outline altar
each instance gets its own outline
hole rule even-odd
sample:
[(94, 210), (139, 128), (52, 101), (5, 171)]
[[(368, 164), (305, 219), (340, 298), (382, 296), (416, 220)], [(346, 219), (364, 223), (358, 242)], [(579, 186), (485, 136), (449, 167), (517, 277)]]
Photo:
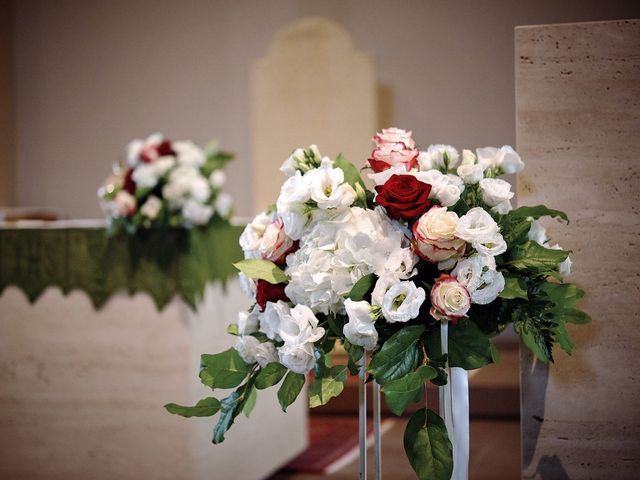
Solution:
[[(0, 478), (187, 478), (263, 478), (303, 450), (307, 441), (307, 410), (304, 395), (283, 414), (273, 390), (260, 391), (251, 420), (240, 416), (223, 444), (211, 445), (213, 419), (184, 419), (167, 413), (162, 405), (173, 402), (189, 405), (212, 393), (198, 381), (200, 354), (228, 349), (235, 339), (226, 333), (228, 323), (236, 322), (237, 312), (249, 306), (249, 301), (242, 293), (230, 263), (239, 256), (237, 238), (243, 227), (215, 229), (198, 240), (210, 246), (210, 253), (225, 252), (226, 262), (218, 257), (215, 269), (198, 269), (211, 275), (202, 284), (202, 298), (196, 295), (197, 311), (182, 297), (176, 277), (166, 279), (161, 268), (150, 275), (151, 266), (131, 266), (122, 245), (117, 246), (112, 261), (102, 270), (90, 262), (100, 257), (95, 253), (104, 247), (104, 228), (100, 223), (56, 222), (45, 227), (0, 229), (1, 286), (5, 287), (0, 299)], [(191, 271), (212, 256), (200, 255), (195, 266), (186, 252), (177, 267)], [(112, 289), (105, 285), (119, 285), (112, 277), (118, 271), (120, 287)], [(190, 285), (190, 292), (200, 291), (198, 286)], [(226, 239), (226, 243), (216, 246), (215, 240)]]

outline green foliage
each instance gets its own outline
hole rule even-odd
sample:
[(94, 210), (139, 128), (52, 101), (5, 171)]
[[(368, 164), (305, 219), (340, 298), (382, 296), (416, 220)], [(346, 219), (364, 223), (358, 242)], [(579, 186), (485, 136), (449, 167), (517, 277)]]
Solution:
[(444, 422), (435, 412), (423, 408), (414, 413), (408, 423), (404, 435), (404, 448), (411, 465), (420, 480), (450, 480), (453, 469), (453, 451)]
[(218, 388), (224, 389), (237, 387), (248, 376), (252, 369), (252, 367), (246, 363), (233, 347), (223, 352), (216, 354), (203, 354), (201, 357), (201, 363), (200, 378), (203, 384), (213, 389)]
[(295, 373), (290, 370), (285, 377), (277, 393), (278, 400), (281, 406), (282, 410), (286, 412), (287, 407), (295, 401), (303, 387), (305, 382), (305, 378), (304, 375)]
[(350, 162), (340, 153), (336, 158), (334, 162), (334, 166), (343, 170), (344, 174), (344, 180), (348, 183), (355, 189), (357, 188), (356, 185), (359, 185), (362, 189), (366, 190), (366, 186), (363, 181), (361, 177), (357, 168)]
[(438, 373), (436, 369), (430, 366), (422, 366), (417, 370), (386, 384), (382, 389), (385, 395), (385, 400), (387, 405), (392, 412), (397, 415), (401, 415), (410, 404), (418, 402), (422, 398), (424, 389), (425, 382), (433, 379), (437, 377)]
[(271, 362), (259, 371), (255, 380), (255, 385), (257, 389), (264, 389), (273, 386), (280, 382), (287, 372), (287, 368), (282, 364), (275, 362)]
[(375, 274), (369, 274), (362, 277), (355, 283), (350, 292), (348, 296), (351, 300), (356, 301), (360, 301), (364, 300), (366, 296), (373, 288), (377, 278)]
[(357, 375), (359, 371), (358, 363), (361, 359), (364, 354), (364, 349), (360, 346), (351, 344), (348, 340), (344, 339), (343, 346), (348, 355), (348, 364), (349, 372), (353, 375)]
[(241, 395), (238, 392), (234, 391), (226, 398), (221, 401), (220, 416), (213, 430), (213, 438), (212, 440), (214, 444), (218, 444), (224, 441), (224, 436), (233, 423), (242, 399)]
[(521, 277), (515, 276), (505, 276), (505, 286), (503, 290), (499, 295), (500, 298), (507, 299), (514, 299), (518, 298), (528, 300), (528, 297), (526, 285), (524, 281)]
[(309, 407), (314, 408), (326, 404), (330, 399), (339, 395), (343, 390), (347, 381), (347, 367), (342, 365), (324, 369), (321, 376), (316, 375), (309, 388)]
[(249, 419), (250, 415), (254, 408), (257, 400), (257, 392), (256, 388), (251, 388), (248, 393), (246, 401), (243, 406), (242, 413)]
[(286, 283), (288, 279), (284, 271), (272, 262), (267, 260), (251, 259), (245, 259), (233, 264), (236, 268), (250, 278), (257, 279), (261, 279), (273, 284)]
[[(461, 318), (455, 326), (449, 325), (448, 339), (449, 361), (450, 366), (463, 368), (469, 370), (480, 368), (488, 364), (493, 363), (493, 357), (490, 341), (475, 322), (467, 318)], [(430, 356), (438, 356), (442, 355), (441, 348), (440, 330), (439, 326), (432, 331), (427, 340)]]
[(568, 216), (562, 211), (550, 209), (543, 205), (536, 206), (523, 206), (513, 210), (508, 214), (511, 218), (518, 219), (526, 219), (530, 217), (538, 219), (544, 216), (549, 216), (563, 220), (567, 223), (569, 223)]
[(189, 418), (190, 417), (205, 417), (214, 415), (220, 410), (221, 406), (220, 401), (213, 397), (208, 397), (197, 402), (195, 406), (187, 407), (189, 406), (183, 406), (173, 403), (166, 404), (164, 407), (168, 412), (174, 414)]
[(559, 264), (566, 259), (570, 252), (562, 250), (558, 250), (546, 248), (533, 241), (529, 241), (520, 245), (516, 245), (512, 250), (509, 258), (508, 265), (520, 271), (527, 271), (533, 274), (542, 275), (557, 275)]
[(417, 343), (425, 328), (422, 324), (403, 328), (389, 338), (378, 352), (374, 354), (368, 368), (369, 373), (371, 373), (380, 385), (384, 385), (394, 380), (398, 379), (411, 372), (416, 368), (420, 355)]

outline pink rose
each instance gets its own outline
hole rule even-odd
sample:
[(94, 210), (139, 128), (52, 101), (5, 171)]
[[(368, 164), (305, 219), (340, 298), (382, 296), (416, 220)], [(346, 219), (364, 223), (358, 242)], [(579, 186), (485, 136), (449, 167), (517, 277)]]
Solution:
[(433, 206), (429, 211), (422, 215), (419, 219), (413, 226), (413, 231), (414, 237), (412, 245), (415, 253), (422, 258), (430, 262), (435, 263), (441, 262), (449, 259), (455, 256), (459, 256), (463, 255), (466, 248), (466, 242), (455, 236), (455, 231), (459, 220), (457, 214), (451, 211), (447, 211), (446, 207)]
[(376, 134), (373, 139), (377, 146), (368, 162), (370, 167), (377, 173), (388, 169), (399, 164), (403, 164), (408, 171), (417, 166), (417, 159), (419, 152), (415, 147), (415, 143), (411, 136), (413, 132), (395, 128), (383, 129), (382, 132)]
[(466, 288), (453, 277), (448, 275), (443, 274), (437, 279), (435, 284), (432, 288), (430, 297), (432, 306), (430, 310), (430, 315), (437, 320), (445, 320), (450, 321), (454, 325), (457, 323), (458, 319), (466, 315), (471, 305), (471, 298)]

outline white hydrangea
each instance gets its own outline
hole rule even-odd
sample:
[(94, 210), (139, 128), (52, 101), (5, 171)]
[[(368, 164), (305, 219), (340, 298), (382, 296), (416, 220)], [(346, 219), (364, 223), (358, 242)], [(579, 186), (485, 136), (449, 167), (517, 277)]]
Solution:
[(193, 225), (204, 225), (208, 223), (213, 213), (213, 209), (211, 206), (202, 204), (194, 200), (188, 200), (182, 208), (182, 214), (186, 222)]

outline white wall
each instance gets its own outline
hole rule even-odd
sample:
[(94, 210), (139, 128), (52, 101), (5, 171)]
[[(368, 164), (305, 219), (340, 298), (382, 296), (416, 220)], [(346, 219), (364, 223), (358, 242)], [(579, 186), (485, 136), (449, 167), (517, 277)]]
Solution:
[[(55, 205), (74, 217), (100, 216), (94, 192), (129, 139), (160, 129), (172, 138), (190, 138), (203, 143), (213, 136), (220, 138), (223, 146), (236, 152), (238, 158), (230, 172), (230, 191), (234, 194), (239, 215), (251, 215), (249, 72), (251, 63), (264, 54), (273, 35), (290, 22), (305, 15), (323, 15), (338, 21), (350, 32), (357, 48), (371, 54), (377, 63), (379, 79), (392, 99), (384, 105), (385, 122), (412, 129), (421, 143), (450, 142), (459, 146), (514, 143), (513, 29), (514, 25), (621, 18), (640, 14), (640, 8), (623, 1), (486, 1), (482, 2), (398, 1), (345, 1), (281, 0), (277, 2), (251, 1), (40, 1), (14, 1), (17, 152), (16, 199), (19, 205)], [(300, 72), (300, 82), (314, 71), (311, 65), (308, 72)]]

